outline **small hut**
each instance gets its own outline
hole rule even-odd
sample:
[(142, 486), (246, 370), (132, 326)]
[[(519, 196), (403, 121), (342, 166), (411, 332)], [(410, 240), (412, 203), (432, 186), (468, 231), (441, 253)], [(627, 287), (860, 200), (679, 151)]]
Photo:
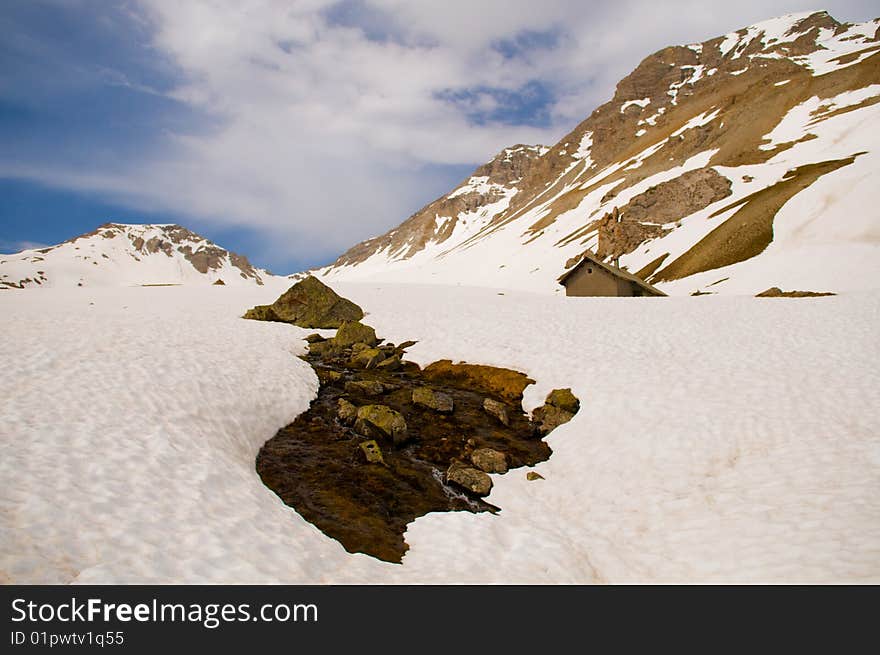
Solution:
[(666, 294), (636, 276), (613, 265), (602, 262), (591, 252), (585, 252), (580, 257), (579, 261), (557, 280), (565, 287), (567, 296), (611, 296), (626, 297), (649, 296), (666, 296)]

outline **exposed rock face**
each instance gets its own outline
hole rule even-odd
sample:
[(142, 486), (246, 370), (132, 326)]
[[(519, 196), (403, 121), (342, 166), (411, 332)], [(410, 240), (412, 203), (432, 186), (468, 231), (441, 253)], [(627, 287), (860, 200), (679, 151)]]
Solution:
[(359, 321), (363, 316), (363, 311), (354, 303), (337, 295), (333, 290), (313, 276), (309, 276), (294, 285), (283, 294), (271, 306), (257, 306), (247, 312), (243, 318), (259, 320), (271, 320), (289, 323), (305, 328), (337, 328), (347, 321)]
[(454, 404), (452, 397), (444, 393), (435, 391), (427, 387), (420, 387), (412, 390), (412, 399), (413, 403), (441, 413), (448, 413), (453, 411)]
[(487, 496), (491, 491), (493, 484), (491, 478), (483, 471), (460, 464), (453, 464), (447, 471), (447, 480), (452, 483), (459, 485), (477, 496)]
[(407, 441), (408, 437), (406, 421), (400, 413), (384, 405), (367, 405), (358, 409), (355, 425), (355, 430), (366, 437), (377, 435), (392, 439), (393, 445), (397, 446)]
[(497, 473), (502, 474), (508, 472), (508, 467), (506, 455), (499, 451), (489, 448), (478, 448), (471, 453), (471, 462), (479, 469), (487, 473)]
[(666, 235), (675, 228), (665, 225), (689, 215), (731, 195), (731, 182), (712, 168), (702, 168), (687, 172), (671, 180), (652, 187), (634, 197), (620, 209), (616, 207), (597, 222), (598, 242), (596, 253), (601, 259), (612, 260), (634, 251), (646, 241)]

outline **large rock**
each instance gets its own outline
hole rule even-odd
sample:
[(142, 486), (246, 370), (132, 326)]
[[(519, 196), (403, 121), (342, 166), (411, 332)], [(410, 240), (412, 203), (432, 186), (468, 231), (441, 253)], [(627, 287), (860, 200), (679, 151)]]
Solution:
[(484, 472), (474, 468), (468, 467), (460, 463), (453, 463), (447, 471), (447, 481), (455, 484), (478, 496), (487, 496), (491, 491), (493, 484), (491, 478)]
[(427, 387), (419, 387), (412, 390), (412, 399), (413, 403), (441, 413), (448, 413), (453, 411), (453, 399), (450, 395), (440, 392), (435, 391)]
[(315, 277), (310, 276), (291, 287), (270, 306), (257, 306), (245, 314), (245, 318), (260, 320), (270, 320), (284, 322), (308, 328), (337, 328), (347, 321), (359, 321), (364, 315), (362, 309), (351, 301), (341, 297)]
[(363, 343), (370, 347), (377, 345), (378, 341), (375, 330), (371, 327), (362, 323), (357, 320), (342, 323), (339, 327), (335, 336), (332, 340), (336, 346), (342, 348), (351, 347), (358, 343)]
[(579, 400), (572, 392), (570, 388), (556, 389), (550, 392), (546, 398), (545, 403), (553, 406), (573, 414), (578, 412), (580, 405)]
[(359, 433), (369, 437), (383, 437), (390, 438), (395, 445), (399, 445), (405, 442), (408, 438), (406, 421), (400, 413), (384, 405), (366, 405), (359, 408), (355, 425), (355, 430)]
[(487, 473), (498, 473), (502, 474), (508, 471), (507, 457), (504, 453), (490, 448), (480, 448), (473, 451), (470, 457), (473, 464), (481, 470)]
[(453, 364), (451, 360), (439, 360), (426, 367), (423, 372), (424, 377), (427, 381), (469, 390), (481, 391), (501, 398), (509, 402), (517, 404), (521, 402), (523, 390), (535, 381), (520, 372), (503, 368), (465, 363)]
[(488, 413), (500, 421), (503, 425), (508, 426), (510, 425), (510, 420), (507, 406), (503, 403), (490, 398), (485, 398), (483, 404), (483, 409)]

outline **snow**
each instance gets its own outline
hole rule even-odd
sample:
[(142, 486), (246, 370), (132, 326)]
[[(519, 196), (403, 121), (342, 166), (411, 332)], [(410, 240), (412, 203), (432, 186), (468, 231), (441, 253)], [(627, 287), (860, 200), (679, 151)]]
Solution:
[(878, 292), (805, 300), (728, 297), (647, 299), (570, 298), (455, 286), (339, 284), (336, 290), (362, 305), (379, 333), (391, 340), (419, 339), (410, 356), (423, 364), (442, 357), (512, 367), (527, 372), (538, 383), (527, 390), (525, 406), (531, 410), (553, 387), (571, 387), (583, 402), (579, 415), (549, 436), (554, 455), (535, 469), (547, 479), (529, 483), (522, 468), (497, 477), (490, 501), (503, 508), (498, 516), (446, 513), (424, 516), (410, 525), (405, 538), (411, 547), (400, 566), (349, 553), (282, 504), (255, 473), (254, 458), (261, 444), (306, 407), (318, 384), (311, 370), (293, 355), (302, 352), (305, 329), (237, 319), (247, 306), (271, 301), (284, 287), (267, 288), (170, 288), (40, 289), (0, 293), (0, 307), (8, 337), (0, 345), (10, 392), (0, 396), (3, 494), (0, 498), (0, 576), (4, 582), (374, 583), (767, 582), (880, 582), (880, 343), (875, 339), (880, 301)]
[(620, 108), (620, 113), (625, 113), (626, 109), (632, 106), (637, 106), (643, 109), (652, 102), (650, 97), (646, 97), (646, 98), (630, 100), (623, 103)]

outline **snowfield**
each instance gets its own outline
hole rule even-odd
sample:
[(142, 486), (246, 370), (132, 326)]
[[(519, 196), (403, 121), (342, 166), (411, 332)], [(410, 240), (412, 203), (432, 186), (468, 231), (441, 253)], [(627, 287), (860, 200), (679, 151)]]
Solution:
[(298, 583), (479, 582), (531, 583), (654, 582), (880, 582), (880, 346), (876, 337), (880, 308), (880, 291), (804, 300), (740, 297), (574, 298), (465, 287), (335, 284), (337, 291), (362, 305), (379, 334), (392, 341), (419, 339), (409, 357), (422, 364), (445, 357), (516, 368), (536, 379), (523, 402), (531, 410), (554, 387), (571, 387), (583, 404), (575, 419), (549, 436), (553, 457), (534, 468), (547, 479), (527, 482), (524, 468), (497, 477), (489, 501), (503, 508), (499, 514), (436, 513), (414, 521), (405, 536), (410, 549), (400, 566), (349, 553), (281, 503), (255, 473), (255, 457), (262, 444), (309, 405), (318, 383), (310, 367), (298, 359), (307, 329), (238, 319), (247, 307), (273, 301), (283, 289), (275, 280), (264, 288), (201, 287), (42, 289), (0, 292), (4, 338), (0, 348), (6, 379), (0, 401), (0, 581), (28, 583)]

